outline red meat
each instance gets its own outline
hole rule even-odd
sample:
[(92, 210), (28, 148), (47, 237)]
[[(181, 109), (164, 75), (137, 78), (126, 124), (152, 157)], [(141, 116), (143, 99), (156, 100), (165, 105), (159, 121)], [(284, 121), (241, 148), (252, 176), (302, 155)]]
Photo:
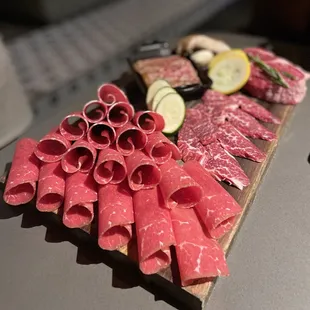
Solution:
[(169, 210), (165, 208), (163, 200), (158, 187), (146, 190), (142, 190), (135, 192), (133, 197), (134, 205), (134, 213), (136, 228), (139, 261), (139, 265), (142, 272), (146, 274), (153, 274), (169, 266), (171, 262), (170, 250), (170, 246), (175, 244), (175, 238), (173, 233), (171, 219)]
[(4, 192), (3, 198), (6, 203), (15, 206), (28, 203), (34, 198), (36, 191), (36, 183), (39, 177), (39, 170), (40, 162), (37, 157), (33, 153), (37, 145), (37, 141), (27, 138), (25, 138), (18, 141), (16, 145), (11, 168), (7, 180)]
[(96, 123), (100, 122), (104, 120), (107, 114), (108, 110), (108, 106), (103, 102), (96, 100), (92, 100), (85, 104), (83, 108), (83, 115), (86, 120), (90, 123)]
[(133, 203), (131, 193), (128, 187), (127, 181), (117, 184), (110, 184), (102, 186), (99, 186), (98, 198), (99, 202), (98, 229), (98, 243), (101, 248), (108, 250), (115, 250), (127, 244), (130, 240), (132, 236), (132, 229), (131, 224), (134, 224)]
[(159, 114), (155, 112), (151, 111), (138, 111), (140, 112), (136, 112), (134, 117), (133, 122), (138, 128), (142, 129), (145, 133), (150, 134), (156, 131), (161, 131), (163, 130), (165, 125), (164, 118)]
[(132, 105), (128, 102), (117, 102), (112, 105), (109, 108), (107, 115), (107, 120), (110, 125), (116, 128), (118, 127), (122, 127), (132, 120), (132, 119), (134, 115), (134, 109)]
[(94, 124), (91, 126), (87, 134), (87, 138), (90, 143), (97, 149), (103, 149), (107, 148), (115, 141), (116, 135), (115, 129), (109, 124), (106, 122), (102, 121)]
[(59, 162), (53, 163), (46, 163), (42, 165), (40, 169), (38, 185), (37, 194), (37, 199), (36, 206), (39, 211), (44, 212), (52, 212), (56, 210), (63, 204), (65, 191), (65, 173), (62, 168)]
[(99, 100), (109, 105), (113, 104), (117, 102), (128, 102), (128, 99), (124, 92), (118, 87), (116, 85), (107, 83), (100, 86), (98, 90), (98, 96)]
[(84, 137), (86, 134), (89, 128), (89, 126), (88, 122), (80, 112), (75, 112), (65, 117), (62, 121), (59, 126), (59, 130), (62, 136), (66, 139), (70, 141), (75, 141), (80, 139)]

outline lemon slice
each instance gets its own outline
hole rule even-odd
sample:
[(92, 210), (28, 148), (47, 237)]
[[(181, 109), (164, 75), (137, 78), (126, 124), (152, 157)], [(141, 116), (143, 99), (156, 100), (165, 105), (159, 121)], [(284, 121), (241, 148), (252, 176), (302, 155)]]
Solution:
[(250, 63), (246, 54), (241, 50), (233, 50), (225, 52), (219, 54), (213, 58), (209, 66), (209, 76), (213, 82), (213, 83), (211, 88), (224, 94), (230, 94), (235, 92), (241, 89), (245, 85), (248, 80), (250, 76)]

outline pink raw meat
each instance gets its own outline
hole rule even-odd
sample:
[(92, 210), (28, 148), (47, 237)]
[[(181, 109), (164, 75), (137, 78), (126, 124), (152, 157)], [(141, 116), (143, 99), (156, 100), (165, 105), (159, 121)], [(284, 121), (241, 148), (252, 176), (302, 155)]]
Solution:
[(216, 179), (220, 181), (224, 181), (235, 186), (241, 190), (245, 187), (249, 185), (249, 180), (237, 161), (237, 160), (224, 149), (222, 147), (219, 142), (215, 142), (210, 144), (205, 147), (206, 150), (209, 154), (210, 159), (205, 162), (204, 165), (205, 169), (213, 175)]
[(220, 127), (219, 126), (218, 132), (216, 136), (222, 147), (226, 150), (231, 154), (235, 156), (242, 157), (250, 159), (254, 161), (261, 162), (266, 158), (265, 154), (260, 150), (249, 140), (238, 131), (235, 127), (228, 123), (226, 123)]
[(156, 131), (161, 131), (163, 130), (165, 125), (164, 118), (159, 114), (155, 112), (151, 111), (138, 111), (140, 112), (136, 112), (133, 121), (134, 124), (145, 132), (145, 133), (150, 134)]
[(181, 155), (179, 150), (178, 147), (162, 134), (162, 133), (158, 131), (153, 133), (148, 136), (148, 142), (145, 147), (144, 151), (154, 160), (156, 164), (162, 164), (166, 162), (168, 160), (172, 158), (176, 160), (180, 160), (181, 159)]
[[(310, 75), (301, 68), (283, 58), (277, 56), (270, 52), (257, 48), (248, 48), (244, 51), (252, 56), (258, 57), (265, 62), (265, 64), (277, 70), (288, 85), (288, 89), (273, 82), (268, 75), (264, 72), (254, 63), (251, 64), (251, 74), (245, 88), (252, 96), (271, 102), (286, 104), (296, 104), (300, 102), (304, 99), (307, 90), (306, 81), (309, 79)], [(293, 76), (288, 78), (287, 74)]]
[(103, 102), (110, 105), (115, 103), (118, 102), (128, 102), (128, 99), (124, 92), (118, 87), (116, 85), (107, 83), (100, 86), (100, 88), (98, 90), (98, 98)]
[(200, 164), (194, 161), (189, 161), (184, 164), (184, 170), (203, 188), (203, 196), (200, 202), (195, 207), (196, 210), (202, 221), (206, 227), (211, 237), (217, 239), (222, 237), (226, 232), (230, 231), (235, 222), (236, 215), (240, 214), (242, 210), (238, 204), (222, 186), (210, 176)]
[(103, 102), (96, 100), (92, 100), (85, 104), (83, 110), (83, 115), (86, 120), (90, 123), (96, 123), (100, 122), (104, 120), (108, 112), (108, 106)]
[(6, 203), (15, 206), (28, 203), (34, 198), (36, 191), (36, 183), (39, 177), (39, 170), (40, 162), (37, 157), (33, 153), (37, 145), (37, 141), (29, 138), (23, 138), (16, 143), (16, 145), (11, 167), (7, 180), (4, 192), (3, 198)]
[(240, 132), (246, 136), (253, 138), (261, 139), (265, 140), (270, 141), (276, 140), (276, 135), (272, 132), (270, 131), (262, 125), (251, 116), (244, 112), (240, 110), (236, 110), (236, 111), (229, 112), (227, 116), (229, 122), (237, 128)]
[(217, 241), (206, 235), (196, 214), (194, 209), (184, 209), (176, 208), (171, 211), (171, 215), (174, 233), (176, 241), (176, 251), (182, 286), (187, 286), (192, 284), (196, 280), (230, 275), (226, 262), (224, 253)]
[(37, 146), (34, 151), (35, 154), (41, 161), (46, 162), (56, 162), (61, 160), (61, 159), (70, 147), (71, 143), (59, 133), (59, 130), (53, 130), (42, 138), (39, 142)]
[(133, 197), (134, 205), (134, 215), (135, 219), (139, 261), (140, 270), (145, 274), (153, 274), (164, 268), (168, 267), (171, 263), (170, 246), (175, 244), (175, 238), (173, 232), (169, 209), (165, 208), (159, 188), (155, 187), (154, 189), (142, 190), (135, 192)]
[(126, 124), (131, 121), (134, 115), (134, 109), (132, 105), (128, 102), (117, 102), (115, 103), (109, 107), (109, 110), (107, 116), (107, 120), (110, 125), (116, 128), (118, 127), (122, 127)]
[(87, 138), (83, 138), (73, 143), (73, 144), (67, 152), (63, 157), (61, 161), (61, 165), (63, 170), (68, 173), (74, 173), (78, 171), (85, 173), (88, 173), (92, 169), (94, 165), (96, 160), (97, 152), (94, 146), (85, 139)]
[(62, 136), (66, 139), (70, 141), (75, 141), (80, 139), (83, 138), (86, 134), (89, 128), (89, 126), (88, 122), (83, 115), (79, 112), (75, 112), (65, 117), (62, 121), (59, 126), (59, 130)]
[(106, 122), (102, 121), (94, 124), (91, 126), (87, 134), (87, 138), (90, 143), (97, 149), (104, 149), (109, 147), (114, 142), (116, 138), (116, 134), (115, 130), (111, 125)]
[(99, 204), (98, 227), (98, 244), (102, 249), (111, 250), (115, 250), (127, 244), (130, 240), (132, 236), (132, 224), (134, 223), (133, 204), (131, 193), (126, 181), (119, 184), (100, 185), (98, 195)]
[(41, 165), (39, 176), (37, 195), (36, 207), (39, 211), (44, 212), (52, 212), (56, 210), (63, 204), (65, 191), (65, 173), (62, 168), (60, 162), (56, 162), (54, 163), (45, 163)]
[(94, 178), (98, 184), (104, 185), (109, 183), (113, 184), (117, 184), (122, 182), (126, 178), (127, 174), (127, 169), (124, 158), (121, 154), (112, 148), (106, 148), (108, 149), (101, 150), (98, 156), (97, 162), (94, 171)]
[(85, 226), (91, 223), (93, 219), (94, 215), (94, 208), (93, 203), (98, 200), (97, 193), (97, 185), (93, 178), (92, 172), (88, 174), (77, 172), (69, 175), (68, 174), (66, 179), (65, 198), (64, 206), (63, 221), (64, 225), (70, 228), (80, 228)]
[(132, 190), (137, 191), (143, 189), (150, 189), (156, 187), (159, 183), (161, 179), (161, 173), (155, 162), (141, 151), (136, 150), (129, 156), (125, 158), (128, 174), (128, 181), (129, 185)]
[(128, 123), (120, 129), (119, 127), (116, 131), (116, 148), (123, 156), (127, 156), (131, 155), (134, 151), (135, 150), (140, 150), (144, 148), (148, 140), (147, 135), (139, 128), (130, 123)]
[(202, 190), (200, 186), (190, 177), (184, 169), (175, 162), (176, 161), (171, 159), (164, 164), (160, 166), (160, 169), (162, 176), (161, 182), (159, 184), (164, 200), (165, 204), (167, 208), (171, 209), (175, 207), (184, 208), (190, 208), (199, 202), (202, 196)]

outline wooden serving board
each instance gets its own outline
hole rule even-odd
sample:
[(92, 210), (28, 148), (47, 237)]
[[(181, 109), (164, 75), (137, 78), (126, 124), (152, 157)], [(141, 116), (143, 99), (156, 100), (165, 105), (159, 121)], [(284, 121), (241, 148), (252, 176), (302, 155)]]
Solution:
[[(235, 224), (230, 232), (220, 239), (220, 243), (227, 256), (236, 235), (255, 197), (257, 190), (270, 163), (275, 150), (277, 146), (278, 141), (268, 142), (261, 140), (251, 140), (255, 145), (267, 154), (265, 161), (261, 163), (257, 163), (244, 159), (238, 159), (241, 166), (250, 179), (250, 186), (241, 191), (231, 186), (221, 183), (229, 193), (233, 196), (243, 209), (242, 213), (237, 218)], [(202, 309), (207, 301), (217, 279), (210, 279), (198, 282), (193, 285), (186, 287), (181, 287), (174, 250), (172, 248), (172, 257), (173, 262), (170, 268), (160, 271), (158, 274), (144, 277), (146, 281), (159, 288), (167, 294), (171, 295), (175, 299), (182, 304), (182, 309)], [(268, 124), (263, 124), (268, 128), (277, 134), (279, 140), (294, 110), (294, 106), (288, 106), (277, 104), (261, 103), (282, 121), (280, 125)], [(118, 251), (112, 252), (112, 256), (118, 260), (132, 262), (137, 261), (137, 249), (134, 237), (129, 245), (122, 248)], [(136, 109), (144, 109), (143, 99), (135, 85), (132, 90), (132, 83), (124, 82), (123, 79), (114, 82), (126, 89), (131, 102), (135, 105)], [(88, 241), (97, 242), (97, 225), (95, 220), (92, 225), (79, 230)], [(51, 216), (60, 223), (62, 219), (61, 214), (56, 213)], [(0, 182), (5, 182), (5, 177)], [(196, 104), (192, 102), (188, 105)], [(74, 233), (78, 230), (72, 230)], [(125, 76), (125, 80), (129, 77)]]

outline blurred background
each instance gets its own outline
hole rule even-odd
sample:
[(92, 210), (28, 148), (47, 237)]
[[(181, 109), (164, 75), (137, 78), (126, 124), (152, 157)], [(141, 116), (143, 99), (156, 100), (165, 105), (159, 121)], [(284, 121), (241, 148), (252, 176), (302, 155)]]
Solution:
[(284, 1), (280, 0), (101, 0), (12, 0), (0, 2), (0, 35), (2, 39), (0, 51), (0, 73), (1, 77), (0, 82), (0, 147), (10, 140), (14, 139), (33, 122), (42, 122), (59, 111), (63, 114), (77, 108), (96, 95), (96, 87), (103, 82), (117, 79), (128, 67), (126, 59), (143, 41), (156, 39), (169, 40), (194, 32), (220, 31), (225, 32), (264, 36), (270, 41), (280, 41), (307, 48), (310, 40), (310, 0)]

